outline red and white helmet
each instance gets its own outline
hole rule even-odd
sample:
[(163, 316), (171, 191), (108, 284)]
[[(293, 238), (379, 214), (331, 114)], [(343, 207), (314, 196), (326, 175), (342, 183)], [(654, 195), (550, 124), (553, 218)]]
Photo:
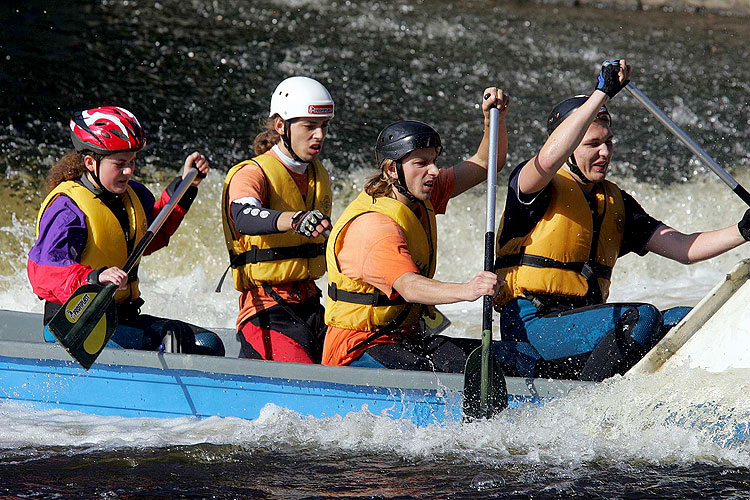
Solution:
[(334, 118), (334, 102), (329, 92), (321, 83), (311, 78), (299, 76), (284, 79), (277, 87), (272, 94), (269, 117), (278, 114), (284, 121), (296, 118)]
[(140, 124), (135, 116), (123, 107), (105, 106), (87, 110), (75, 112), (70, 121), (71, 136), (75, 149), (80, 152), (89, 151), (103, 155), (107, 155), (118, 152), (133, 151), (140, 151), (145, 145), (145, 134)]

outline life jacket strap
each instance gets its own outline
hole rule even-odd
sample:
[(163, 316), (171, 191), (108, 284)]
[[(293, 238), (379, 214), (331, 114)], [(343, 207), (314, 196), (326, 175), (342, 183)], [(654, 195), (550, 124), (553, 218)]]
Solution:
[(311, 259), (325, 254), (325, 243), (316, 244), (312, 243), (298, 246), (262, 249), (256, 246), (252, 246), (250, 250), (244, 252), (233, 256), (231, 259), (231, 267), (236, 269), (248, 264), (253, 264), (263, 262), (301, 258)]
[(563, 262), (546, 257), (519, 253), (497, 257), (495, 261), (495, 269), (515, 267), (524, 265), (527, 266), (541, 268), (551, 268), (568, 270), (576, 272), (586, 279), (587, 281), (593, 278), (611, 279), (612, 268), (594, 261), (580, 262)]
[(351, 292), (338, 289), (335, 283), (328, 284), (328, 297), (335, 301), (345, 302), (376, 307), (387, 306), (392, 306), (403, 305), (407, 303), (400, 294), (396, 299), (390, 299), (377, 289), (370, 293)]

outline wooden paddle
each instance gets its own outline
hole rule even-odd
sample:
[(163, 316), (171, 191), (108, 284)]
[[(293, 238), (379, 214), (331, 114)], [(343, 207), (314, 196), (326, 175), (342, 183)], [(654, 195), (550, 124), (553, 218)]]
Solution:
[[(47, 325), (52, 333), (71, 355), (84, 369), (88, 370), (114, 333), (117, 325), (117, 316), (114, 296), (118, 286), (110, 283), (104, 286), (93, 284), (84, 285), (78, 288), (53, 317)], [(122, 269), (127, 273), (131, 271), (188, 188), (199, 173), (198, 168), (192, 168), (176, 189), (168, 203), (161, 210), (131, 254)]]
[(716, 162), (682, 130), (660, 109), (631, 82), (625, 88), (630, 94), (633, 97), (663, 125), (674, 135), (705, 165), (709, 168), (739, 196), (746, 204), (750, 206), (750, 193), (743, 187), (724, 169)]
[[(464, 415), (468, 418), (490, 418), (507, 407), (507, 389), (503, 371), (495, 356), (491, 353), (492, 329), (493, 296), (485, 295), (483, 301), (482, 346), (469, 353), (465, 367), (463, 402)], [(499, 114), (498, 108), (491, 108), (490, 113), (489, 165), (487, 171), (487, 203), (484, 263), (484, 271), (494, 271), (495, 208), (496, 202), (497, 153)]]

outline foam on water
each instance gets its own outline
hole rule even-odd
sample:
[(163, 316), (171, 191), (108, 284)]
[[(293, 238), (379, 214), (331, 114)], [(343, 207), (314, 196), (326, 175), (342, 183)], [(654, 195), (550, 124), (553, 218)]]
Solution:
[(395, 420), (372, 414), (366, 408), (345, 417), (306, 418), (280, 407), (267, 405), (256, 420), (213, 417), (201, 420), (191, 418), (159, 419), (99, 417), (64, 411), (33, 411), (13, 403), (0, 402), (0, 415), (5, 423), (0, 430), (0, 449), (21, 451), (5, 451), (4, 457), (43, 453), (82, 453), (130, 448), (209, 444), (240, 446), (247, 449), (287, 448), (340, 450), (351, 454), (364, 453), (391, 454), (408, 459), (447, 460), (460, 457), (481, 463), (493, 464), (507, 460), (571, 468), (593, 460), (612, 462), (643, 460), (662, 465), (673, 463), (697, 462), (750, 467), (750, 442), (746, 441), (750, 407), (746, 397), (749, 382), (739, 373), (709, 374), (703, 371), (681, 368), (652, 376), (615, 378), (593, 387), (583, 388), (543, 406), (526, 405), (505, 412), (491, 421), (464, 423), (457, 422), (420, 428), (407, 421)]

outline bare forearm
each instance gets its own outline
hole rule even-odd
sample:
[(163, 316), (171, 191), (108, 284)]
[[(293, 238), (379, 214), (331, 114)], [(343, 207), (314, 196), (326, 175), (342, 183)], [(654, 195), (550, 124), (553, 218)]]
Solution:
[(458, 302), (465, 300), (466, 294), (465, 290), (466, 284), (442, 282), (425, 277), (415, 273), (406, 273), (400, 277), (394, 282), (393, 287), (407, 302), (430, 305), (446, 304)]
[(722, 229), (692, 234), (684, 234), (672, 228), (665, 226), (656, 231), (647, 244), (648, 250), (684, 264), (691, 264), (715, 257), (737, 247), (745, 242), (736, 225), (733, 225)]
[(393, 283), (393, 287), (407, 302), (431, 305), (446, 304), (464, 301), (474, 301), (484, 295), (494, 296), (497, 292), (499, 286), (499, 282), (496, 274), (486, 271), (481, 271), (467, 283), (447, 283), (427, 278), (415, 273), (407, 273), (401, 276)]
[[(481, 142), (475, 154), (466, 161), (476, 164), (486, 170), (489, 164), (489, 147), (490, 143), (489, 124), (487, 122)], [(500, 171), (504, 166), (507, 154), (507, 146), (508, 142), (506, 124), (502, 115), (498, 123), (497, 163), (497, 170)]]

